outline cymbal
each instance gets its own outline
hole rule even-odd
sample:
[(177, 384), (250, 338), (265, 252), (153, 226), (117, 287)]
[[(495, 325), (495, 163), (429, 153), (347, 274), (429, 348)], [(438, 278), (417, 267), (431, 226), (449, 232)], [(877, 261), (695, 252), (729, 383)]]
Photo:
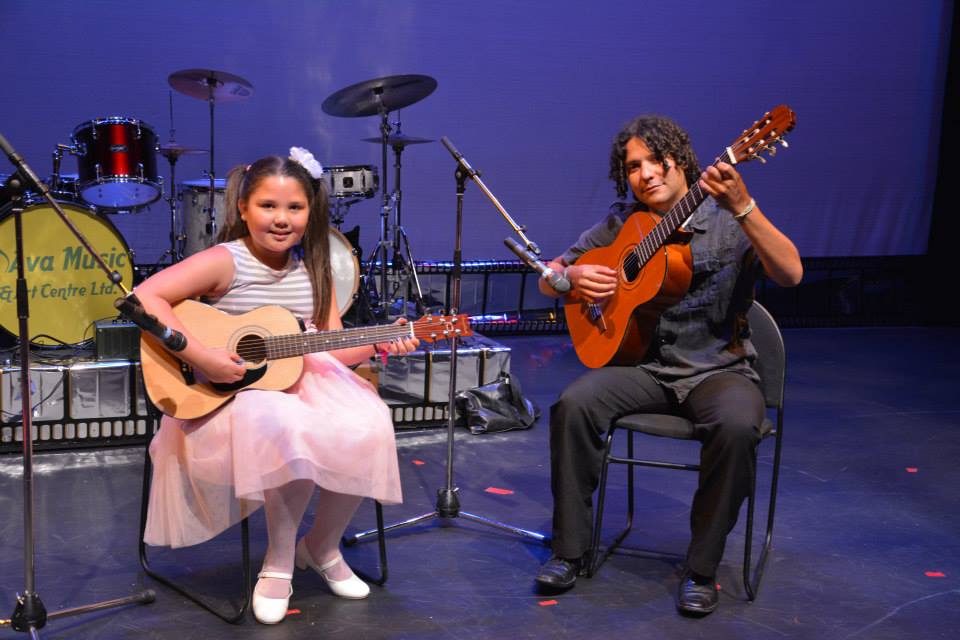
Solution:
[(381, 106), (387, 112), (403, 108), (417, 102), (431, 94), (437, 88), (437, 81), (430, 76), (413, 74), (381, 77), (351, 85), (332, 94), (324, 100), (321, 106), (322, 110), (329, 115), (345, 117), (363, 117), (379, 114)]
[(173, 89), (189, 97), (205, 100), (210, 99), (211, 95), (210, 87), (212, 86), (212, 97), (215, 102), (231, 102), (243, 100), (253, 95), (253, 85), (248, 81), (238, 76), (224, 72), (204, 69), (187, 69), (172, 73), (168, 78), (168, 82)]
[[(421, 144), (433, 142), (435, 140), (410, 136), (400, 133), (387, 135), (387, 144), (391, 146), (397, 146), (402, 147), (413, 144)], [(378, 144), (382, 142), (382, 137), (368, 137), (361, 140)]]
[(199, 155), (208, 153), (210, 152), (206, 149), (184, 146), (174, 142), (163, 144), (157, 148), (160, 154), (168, 158), (177, 158), (183, 155)]

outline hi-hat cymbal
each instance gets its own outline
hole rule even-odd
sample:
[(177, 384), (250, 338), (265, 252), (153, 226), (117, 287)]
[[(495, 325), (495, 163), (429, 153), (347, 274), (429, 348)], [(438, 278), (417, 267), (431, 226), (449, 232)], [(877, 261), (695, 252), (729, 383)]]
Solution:
[[(433, 142), (435, 140), (410, 136), (400, 133), (387, 135), (387, 144), (391, 146), (397, 146), (402, 147), (413, 144), (421, 144)], [(378, 144), (382, 142), (382, 137), (368, 137), (361, 140)]]
[(248, 81), (238, 76), (224, 72), (205, 69), (187, 69), (172, 73), (168, 78), (168, 82), (173, 89), (189, 97), (205, 100), (212, 98), (216, 102), (232, 102), (246, 99), (253, 94), (253, 85)]
[(210, 153), (207, 149), (184, 146), (174, 142), (163, 144), (157, 148), (160, 154), (168, 158), (177, 158), (183, 155), (198, 155)]
[(349, 86), (334, 93), (324, 100), (321, 106), (322, 110), (329, 115), (345, 117), (363, 117), (379, 114), (382, 108), (386, 113), (409, 106), (430, 95), (437, 88), (437, 81), (430, 76), (413, 74), (390, 76), (372, 79)]

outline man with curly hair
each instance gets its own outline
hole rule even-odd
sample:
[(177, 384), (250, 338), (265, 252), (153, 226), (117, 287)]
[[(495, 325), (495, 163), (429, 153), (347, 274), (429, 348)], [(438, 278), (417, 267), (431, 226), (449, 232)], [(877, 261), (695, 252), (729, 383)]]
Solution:
[[(797, 247), (760, 211), (736, 169), (722, 161), (701, 172), (687, 133), (669, 118), (642, 115), (626, 125), (613, 141), (609, 171), (620, 199), (604, 219), (582, 233), (576, 243), (549, 264), (571, 282), (572, 292), (598, 303), (614, 294), (619, 277), (611, 265), (585, 264), (577, 261), (587, 250), (612, 244), (628, 216), (641, 209), (660, 217), (670, 210), (698, 180), (707, 197), (683, 225), (690, 234), (693, 278), (685, 296), (661, 315), (647, 353), (633, 366), (610, 366), (589, 370), (565, 389), (551, 409), (551, 479), (554, 501), (552, 557), (542, 566), (536, 580), (541, 589), (553, 591), (571, 588), (586, 565), (592, 530), (592, 499), (602, 465), (603, 435), (613, 419), (631, 413), (675, 413), (691, 420), (702, 443), (699, 482), (691, 508), (691, 540), (677, 594), (677, 608), (683, 614), (706, 615), (718, 606), (715, 578), (728, 534), (749, 491), (764, 406), (757, 375), (750, 365), (755, 356), (745, 318), (753, 297), (753, 284), (762, 271), (780, 286), (795, 286), (803, 275)], [(559, 295), (541, 278), (540, 291), (555, 297)], [(625, 202), (628, 187), (634, 201)]]

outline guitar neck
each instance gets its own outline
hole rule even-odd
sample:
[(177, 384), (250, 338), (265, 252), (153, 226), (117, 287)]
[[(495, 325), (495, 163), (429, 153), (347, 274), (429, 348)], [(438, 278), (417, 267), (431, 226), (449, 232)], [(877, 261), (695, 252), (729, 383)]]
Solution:
[(401, 325), (382, 325), (307, 333), (271, 336), (264, 339), (264, 346), (266, 350), (266, 359), (271, 360), (300, 356), (310, 353), (335, 350), (391, 341), (403, 337), (410, 337), (414, 336), (413, 323)]
[[(649, 259), (659, 251), (666, 242), (703, 202), (707, 196), (700, 186), (698, 181), (689, 188), (687, 192), (662, 218), (651, 231), (634, 249), (634, 252), (640, 260), (640, 265), (646, 264)], [(729, 151), (725, 151), (724, 157), (717, 159), (713, 164), (723, 161), (733, 164), (729, 155)]]

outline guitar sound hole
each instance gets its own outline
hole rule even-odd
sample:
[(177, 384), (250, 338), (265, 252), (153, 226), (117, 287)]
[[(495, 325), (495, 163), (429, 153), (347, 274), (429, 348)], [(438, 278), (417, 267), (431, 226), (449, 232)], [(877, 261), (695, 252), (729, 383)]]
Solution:
[(622, 272), (625, 278), (628, 282), (632, 282), (637, 279), (640, 273), (642, 265), (634, 252), (630, 252), (623, 261), (622, 268)]
[(249, 334), (244, 336), (238, 341), (236, 351), (246, 362), (258, 363), (266, 360), (266, 349), (263, 337), (253, 334)]

